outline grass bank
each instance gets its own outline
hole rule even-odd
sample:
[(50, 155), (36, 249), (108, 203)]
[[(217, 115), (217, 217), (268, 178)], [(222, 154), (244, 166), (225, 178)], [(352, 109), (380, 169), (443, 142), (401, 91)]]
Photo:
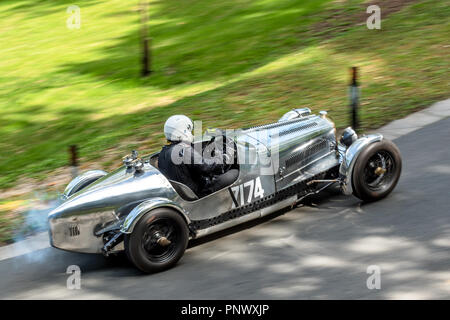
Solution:
[[(445, 0), (417, 1), (382, 19), (382, 30), (368, 30), (364, 24), (358, 24), (342, 29), (338, 17), (334, 19), (330, 8), (360, 15), (362, 1), (337, 2), (326, 0), (257, 0), (253, 1), (169, 0), (150, 2), (150, 33), (152, 37), (153, 75), (145, 79), (139, 77), (139, 26), (138, 1), (103, 1), (81, 0), (76, 3), (81, 9), (81, 29), (69, 30), (66, 26), (67, 8), (73, 2), (64, 0), (42, 1), (14, 1), (2, 0), (0, 6), (0, 189), (16, 186), (19, 178), (41, 179), (52, 176), (54, 170), (67, 165), (67, 147), (72, 144), (79, 144), (82, 162), (96, 163), (99, 168), (110, 168), (131, 148), (153, 152), (164, 143), (162, 128), (165, 119), (172, 114), (183, 113), (204, 122), (204, 126), (236, 128), (275, 120), (290, 108), (308, 106), (314, 111), (327, 110), (340, 128), (349, 124), (347, 89), (348, 67), (355, 65), (361, 67), (362, 99), (361, 121), (364, 129), (377, 127), (448, 96), (450, 57), (450, 8)], [(325, 19), (332, 21), (325, 28), (337, 30), (331, 33), (315, 26)]]

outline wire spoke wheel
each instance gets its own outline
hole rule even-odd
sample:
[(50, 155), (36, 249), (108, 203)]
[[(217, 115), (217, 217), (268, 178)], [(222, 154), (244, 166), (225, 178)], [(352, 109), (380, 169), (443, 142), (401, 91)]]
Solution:
[(141, 270), (148, 273), (157, 272), (168, 269), (177, 263), (184, 253), (189, 239), (189, 233), (187, 225), (180, 213), (168, 208), (157, 208), (145, 214), (137, 223), (132, 233), (125, 236), (125, 251), (130, 261)]
[(399, 179), (401, 173), (402, 163), (400, 152), (396, 146), (390, 140), (384, 139), (382, 141), (374, 143), (363, 149), (358, 157), (354, 167), (352, 176), (353, 194), (362, 200), (367, 201), (374, 201), (382, 198), (388, 195), (395, 187)]
[(393, 173), (395, 170), (395, 163), (392, 156), (388, 151), (382, 150), (370, 157), (364, 169), (364, 178), (368, 188), (374, 191), (379, 191), (388, 188), (394, 177)]
[(173, 224), (169, 219), (163, 218), (152, 222), (148, 227), (143, 236), (142, 247), (146, 252), (149, 259), (156, 262), (163, 262), (168, 260), (175, 254), (177, 245), (177, 233), (180, 233), (180, 228)]

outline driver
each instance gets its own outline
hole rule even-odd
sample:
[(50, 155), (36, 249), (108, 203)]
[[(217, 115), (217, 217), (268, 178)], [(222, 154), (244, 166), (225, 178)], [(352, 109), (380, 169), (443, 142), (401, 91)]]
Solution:
[(168, 141), (168, 145), (163, 146), (158, 158), (158, 165), (159, 169), (167, 178), (187, 185), (196, 194), (201, 197), (221, 189), (234, 182), (238, 176), (238, 169), (231, 169), (223, 173), (223, 167), (224, 160), (215, 158), (204, 158), (199, 152), (195, 150), (193, 143), (193, 123), (191, 119), (183, 115), (175, 115), (168, 118), (164, 126), (164, 132), (165, 136)]

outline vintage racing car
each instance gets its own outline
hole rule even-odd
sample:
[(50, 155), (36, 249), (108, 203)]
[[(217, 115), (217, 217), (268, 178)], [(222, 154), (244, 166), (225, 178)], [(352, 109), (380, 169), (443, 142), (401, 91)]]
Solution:
[(222, 153), (225, 160), (223, 170), (238, 169), (239, 173), (234, 182), (220, 190), (200, 197), (184, 184), (167, 179), (158, 169), (158, 153), (139, 158), (136, 151), (124, 158), (124, 165), (110, 173), (99, 170), (88, 171), (73, 179), (64, 190), (62, 203), (48, 215), (50, 243), (54, 247), (75, 252), (102, 253), (106, 256), (124, 251), (132, 263), (143, 272), (157, 272), (173, 266), (183, 255), (190, 239), (201, 237), (300, 203), (307, 196), (317, 193), (333, 184), (339, 184), (343, 193), (348, 195), (352, 194), (364, 201), (373, 201), (383, 198), (391, 192), (399, 180), (402, 164), (399, 150), (394, 144), (379, 134), (370, 134), (358, 138), (354, 130), (348, 127), (338, 140), (334, 123), (329, 119), (325, 110), (314, 116), (308, 108), (290, 110), (278, 122), (232, 131), (209, 130), (195, 144), (203, 149), (213, 146), (216, 153)]

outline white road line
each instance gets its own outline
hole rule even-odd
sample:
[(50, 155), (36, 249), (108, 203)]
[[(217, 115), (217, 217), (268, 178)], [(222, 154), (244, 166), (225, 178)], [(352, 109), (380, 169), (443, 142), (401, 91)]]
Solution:
[(31, 253), (31, 252), (43, 249), (50, 247), (49, 241), (48, 232), (43, 232), (36, 235), (31, 236), (25, 239), (26, 240), (19, 241), (10, 245), (0, 247), (0, 261)]

